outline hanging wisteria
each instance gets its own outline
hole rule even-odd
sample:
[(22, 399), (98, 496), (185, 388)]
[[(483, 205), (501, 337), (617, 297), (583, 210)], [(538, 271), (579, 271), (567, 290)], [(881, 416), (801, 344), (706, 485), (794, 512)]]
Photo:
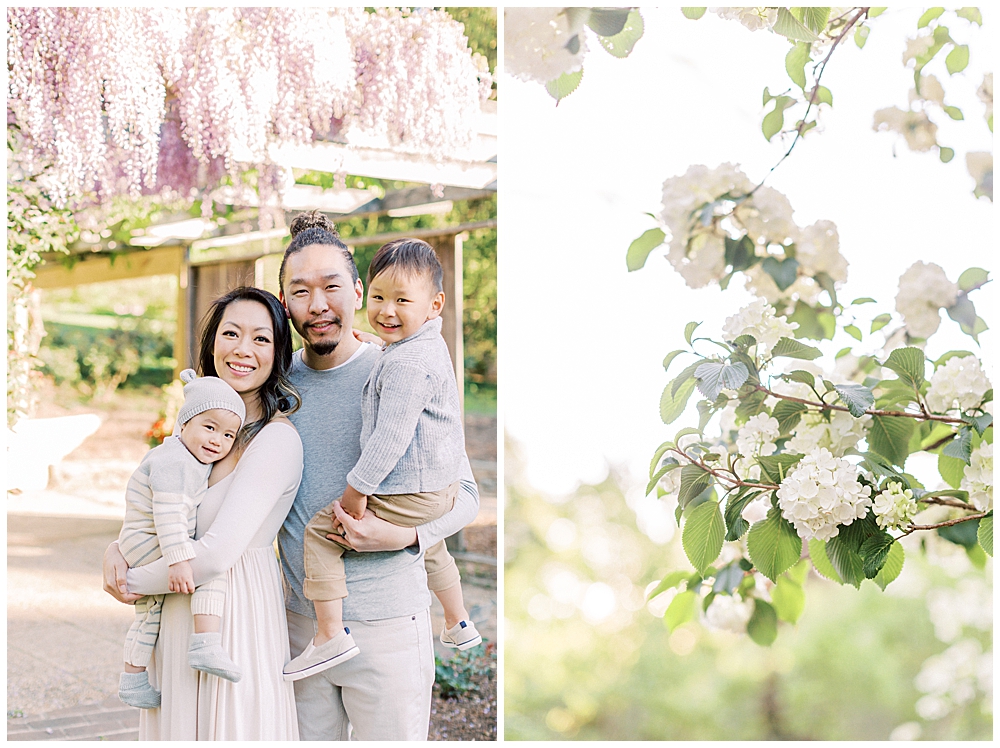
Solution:
[(99, 197), (211, 187), (227, 174), (238, 184), (240, 175), (255, 168), (260, 192), (277, 185), (277, 172), (268, 161), (269, 145), (324, 140), (387, 146), (410, 153), (459, 156), (471, 144), (481, 99), (489, 95), (491, 79), (483, 60), (469, 50), (462, 26), (442, 11), (418, 11), (306, 8), (8, 8), (8, 126), (18, 126), (25, 140), (24, 159), (50, 165), (47, 188), (58, 202), (90, 192)]

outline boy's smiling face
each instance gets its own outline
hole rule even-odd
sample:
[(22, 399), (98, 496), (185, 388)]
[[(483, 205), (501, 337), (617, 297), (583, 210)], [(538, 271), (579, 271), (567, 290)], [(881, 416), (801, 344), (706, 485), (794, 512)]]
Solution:
[(387, 343), (395, 343), (415, 334), (425, 322), (440, 316), (445, 300), (444, 292), (435, 291), (430, 273), (407, 273), (388, 269), (371, 280), (368, 296), (367, 312), (369, 322), (379, 337)]

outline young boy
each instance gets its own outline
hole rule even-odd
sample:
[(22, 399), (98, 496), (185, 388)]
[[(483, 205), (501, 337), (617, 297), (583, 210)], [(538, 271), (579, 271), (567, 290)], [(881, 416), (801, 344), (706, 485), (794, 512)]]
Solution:
[[(453, 368), (446, 344), (440, 334), (444, 294), (442, 290), (443, 269), (429, 244), (415, 239), (401, 239), (382, 246), (374, 256), (368, 272), (368, 320), (387, 347), (373, 369), (362, 393), (362, 456), (347, 477), (348, 485), (339, 500), (345, 512), (360, 520), (367, 508), (379, 517), (399, 526), (414, 527), (442, 516), (452, 509), (458, 491), (459, 467), (465, 451), (460, 404)], [(316, 514), (306, 527), (304, 539), (305, 580), (303, 594), (314, 603), (319, 627), (314, 640), (283, 669), (285, 679), (293, 682), (345, 662), (360, 653), (348, 629), (343, 626), (343, 600), (347, 595), (342, 546), (327, 536), (334, 530), (332, 504)], [(457, 566), (442, 541), (424, 552), (428, 584), (445, 608), (445, 628), (440, 637), (444, 646), (465, 650), (483, 641), (465, 609)]]
[[(226, 383), (217, 377), (196, 378), (194, 370), (182, 371), (185, 401), (176, 418), (181, 431), (147, 453), (128, 483), (126, 514), (118, 545), (130, 567), (145, 565), (162, 557), (169, 559), (169, 591), (194, 594), (190, 603), (195, 625), (189, 647), (189, 664), (194, 668), (235, 682), (241, 679), (241, 671), (221, 647), (220, 613), (225, 592), (225, 580), (220, 577), (195, 588), (189, 559), (195, 556), (191, 540), (195, 531), (196, 511), (205, 493), (212, 465), (228, 455), (245, 418), (245, 405), (239, 395)], [(161, 695), (150, 685), (146, 669), (158, 635), (163, 595), (145, 596), (135, 603), (135, 618), (125, 642), (125, 672), (121, 673), (119, 695), (124, 704), (141, 708), (157, 708)]]

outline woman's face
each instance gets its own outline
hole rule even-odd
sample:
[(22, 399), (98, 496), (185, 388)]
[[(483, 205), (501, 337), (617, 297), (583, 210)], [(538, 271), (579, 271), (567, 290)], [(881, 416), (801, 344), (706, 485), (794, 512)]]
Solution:
[(269, 312), (263, 304), (249, 300), (238, 300), (229, 304), (225, 310), (215, 336), (213, 355), (217, 375), (239, 393), (244, 394), (255, 391), (265, 383), (271, 374), (275, 351), (273, 326)]

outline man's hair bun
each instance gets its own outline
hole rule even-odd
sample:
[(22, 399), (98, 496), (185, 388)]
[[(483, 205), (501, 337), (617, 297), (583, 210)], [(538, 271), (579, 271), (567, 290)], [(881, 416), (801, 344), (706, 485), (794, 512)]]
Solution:
[(296, 237), (300, 233), (308, 229), (317, 228), (329, 233), (335, 238), (339, 239), (339, 233), (335, 225), (327, 216), (316, 210), (310, 212), (297, 215), (292, 221), (289, 229), (292, 237)]

